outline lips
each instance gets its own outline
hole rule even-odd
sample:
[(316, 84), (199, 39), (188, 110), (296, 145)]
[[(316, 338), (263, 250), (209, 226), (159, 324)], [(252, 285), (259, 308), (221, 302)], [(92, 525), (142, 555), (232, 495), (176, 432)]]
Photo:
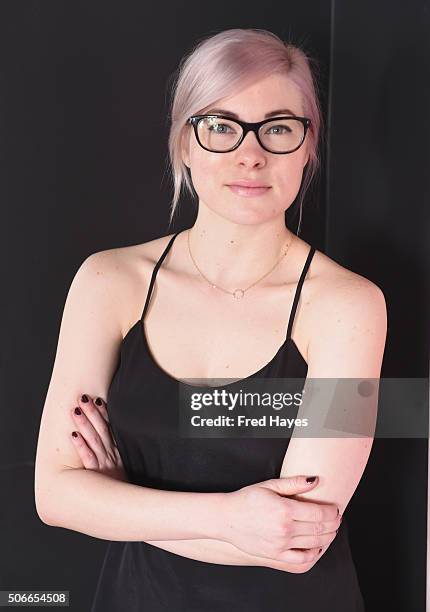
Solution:
[(263, 183), (257, 181), (247, 180), (237, 180), (230, 184), (227, 185), (230, 186), (234, 186), (250, 188), (268, 188), (269, 186)]
[(248, 197), (252, 197), (264, 195), (268, 190), (269, 192), (270, 187), (252, 187), (240, 185), (232, 184), (228, 185), (229, 189), (234, 193), (238, 195)]

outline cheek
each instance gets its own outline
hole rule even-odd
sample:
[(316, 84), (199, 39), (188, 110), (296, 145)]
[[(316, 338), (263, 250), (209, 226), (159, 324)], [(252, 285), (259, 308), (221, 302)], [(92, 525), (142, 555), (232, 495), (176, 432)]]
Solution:
[[(301, 185), (303, 170), (303, 162), (300, 156), (289, 159), (287, 164), (284, 159), (277, 165), (268, 163), (265, 168), (260, 168), (258, 172), (269, 180), (272, 187), (262, 207), (263, 200), (237, 199), (225, 185), (235, 174), (233, 165), (227, 156), (212, 154), (194, 149), (191, 154), (191, 177), (195, 190), (199, 197), (209, 208), (222, 212), (226, 210), (232, 211), (231, 202), (237, 202), (238, 206), (234, 210), (239, 214), (242, 203), (248, 214), (257, 213), (265, 218), (286, 210), (296, 198)], [(225, 197), (220, 197), (221, 193)]]
[(228, 169), (221, 158), (221, 154), (217, 157), (208, 153), (206, 156), (201, 156), (197, 152), (191, 159), (191, 176), (195, 190), (199, 196), (204, 201), (209, 201), (221, 191), (225, 183), (228, 182)]
[(303, 174), (303, 167), (301, 161), (299, 160), (286, 166), (285, 166), (274, 174), (273, 184), (274, 184), (277, 197), (281, 197), (285, 202), (291, 203), (295, 198), (300, 188)]

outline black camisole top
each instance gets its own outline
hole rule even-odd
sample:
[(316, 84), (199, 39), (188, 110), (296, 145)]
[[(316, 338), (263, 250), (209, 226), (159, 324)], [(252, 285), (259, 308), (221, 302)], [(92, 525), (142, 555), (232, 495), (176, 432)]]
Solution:
[[(364, 605), (349, 544), (345, 515), (336, 538), (309, 572), (297, 574), (260, 566), (225, 565), (194, 560), (162, 549), (143, 541), (118, 542), (114, 541), (108, 543), (92, 604), (92, 612), (363, 612)], [(151, 354), (145, 335), (144, 320), (158, 271), (179, 232), (172, 236), (154, 268), (141, 318), (130, 329), (121, 343), (117, 368), (112, 378), (107, 397), (107, 408), (111, 425), (130, 483), (158, 489), (200, 492), (228, 492), (271, 478), (279, 478), (289, 438), (189, 438), (179, 436), (177, 408), (178, 386), (184, 383), (173, 378), (159, 366)], [(259, 377), (306, 379), (307, 364), (290, 335), (303, 283), (316, 248), (311, 247), (298, 282), (290, 314), (285, 340), (271, 360), (259, 370), (243, 380)]]

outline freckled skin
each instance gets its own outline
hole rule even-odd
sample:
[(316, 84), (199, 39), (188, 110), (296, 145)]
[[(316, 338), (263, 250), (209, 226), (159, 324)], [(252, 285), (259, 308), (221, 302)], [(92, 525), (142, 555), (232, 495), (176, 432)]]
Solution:
[[(221, 154), (207, 151), (200, 147), (195, 138), (193, 130), (190, 125), (185, 133), (182, 154), (183, 161), (190, 170), (193, 184), (199, 197), (199, 202), (221, 217), (239, 225), (264, 223), (281, 216), (291, 205), (295, 199), (301, 184), (304, 168), (309, 159), (307, 139), (300, 148), (290, 154), (280, 155), (271, 154), (262, 149), (258, 143), (255, 134), (249, 132), (236, 150)], [(305, 114), (299, 89), (287, 76), (277, 74), (264, 78), (234, 95), (222, 99), (222, 105), (239, 115), (242, 120), (253, 122), (261, 120), (267, 109), (282, 107), (288, 102), (288, 108), (301, 117)], [(253, 198), (241, 198), (231, 192), (228, 186), (231, 179), (250, 174), (263, 179), (270, 188), (264, 196)], [(198, 110), (203, 114), (208, 111), (210, 107)]]

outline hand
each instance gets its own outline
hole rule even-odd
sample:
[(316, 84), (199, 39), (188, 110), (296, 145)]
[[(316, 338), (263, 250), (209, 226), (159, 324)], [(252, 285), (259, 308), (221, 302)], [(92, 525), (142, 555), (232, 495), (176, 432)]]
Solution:
[[(82, 461), (85, 468), (103, 473), (117, 480), (128, 481), (124, 466), (110, 427), (106, 404), (101, 398), (96, 398), (101, 405), (97, 405), (89, 395), (85, 394), (79, 398), (79, 405), (71, 410), (71, 415), (76, 428), (71, 437), (74, 445)], [(87, 397), (87, 402), (82, 400)], [(78, 409), (80, 414), (75, 413)]]
[(327, 504), (302, 501), (288, 497), (311, 490), (317, 485), (318, 479), (313, 483), (307, 483), (305, 476), (271, 479), (247, 486), (227, 494), (227, 511), (226, 530), (223, 538), (246, 553), (292, 564), (312, 563), (319, 557), (322, 547), (329, 545), (335, 538), (342, 519), (335, 504)]

